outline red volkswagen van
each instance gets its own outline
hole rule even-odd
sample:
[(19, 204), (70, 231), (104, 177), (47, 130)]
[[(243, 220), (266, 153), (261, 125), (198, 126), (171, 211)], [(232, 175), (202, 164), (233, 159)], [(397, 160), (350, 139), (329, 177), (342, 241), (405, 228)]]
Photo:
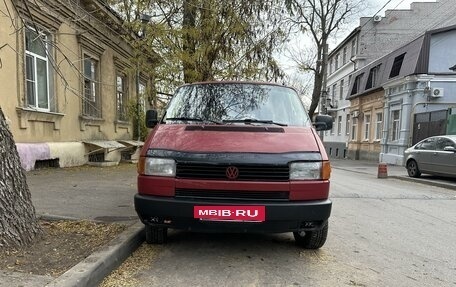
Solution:
[(296, 243), (304, 248), (317, 249), (325, 244), (332, 202), (328, 199), (331, 167), (326, 152), (316, 131), (330, 129), (333, 119), (329, 116), (316, 116), (316, 122), (312, 123), (295, 90), (289, 87), (267, 83), (245, 82), (206, 82), (185, 85), (178, 88), (169, 104), (163, 117), (158, 120), (156, 110), (147, 111), (147, 126), (153, 128), (142, 149), (138, 166), (138, 192), (135, 196), (135, 208), (141, 220), (145, 225), (147, 243), (162, 243), (166, 241), (168, 228), (207, 232), (293, 232)]

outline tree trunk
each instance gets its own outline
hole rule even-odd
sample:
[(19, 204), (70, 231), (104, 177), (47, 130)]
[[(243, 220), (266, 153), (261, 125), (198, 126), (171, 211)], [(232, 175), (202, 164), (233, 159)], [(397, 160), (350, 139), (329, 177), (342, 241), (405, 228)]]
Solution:
[(196, 68), (195, 62), (196, 42), (194, 38), (194, 31), (196, 27), (196, 14), (197, 10), (194, 1), (190, 0), (184, 0), (183, 7), (183, 17), (182, 28), (184, 33), (183, 38), (183, 51), (185, 56), (183, 60), (184, 83), (191, 83), (197, 81), (197, 77)]
[(0, 249), (23, 246), (30, 244), (41, 232), (41, 228), (36, 218), (34, 206), (32, 205), (31, 196), (26, 180), (25, 173), (21, 165), (18, 153), (11, 133), (7, 125), (1, 107), (0, 110)]

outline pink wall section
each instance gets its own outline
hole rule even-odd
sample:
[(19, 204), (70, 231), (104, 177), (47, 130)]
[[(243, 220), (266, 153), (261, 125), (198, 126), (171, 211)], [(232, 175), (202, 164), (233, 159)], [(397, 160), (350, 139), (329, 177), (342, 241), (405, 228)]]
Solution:
[(20, 143), (16, 144), (17, 148), (20, 158), (22, 167), (27, 171), (34, 169), (35, 163), (36, 160), (40, 160), (51, 159), (50, 154), (50, 150), (48, 144), (44, 143), (30, 144), (23, 144)]

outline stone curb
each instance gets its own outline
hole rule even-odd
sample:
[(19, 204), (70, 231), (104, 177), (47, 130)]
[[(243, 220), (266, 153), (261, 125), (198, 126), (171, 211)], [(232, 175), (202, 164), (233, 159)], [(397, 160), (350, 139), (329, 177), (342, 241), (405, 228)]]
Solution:
[[(439, 182), (428, 180), (427, 179), (413, 178), (407, 176), (389, 175), (384, 179), (390, 178), (405, 181), (423, 184), (447, 189), (456, 190), (456, 185), (454, 184)], [(358, 173), (374, 176), (377, 176), (373, 174), (368, 172), (355, 170), (347, 168), (341, 167), (332, 167), (335, 169)]]
[(101, 249), (93, 253), (69, 270), (45, 286), (52, 287), (75, 287), (98, 286), (107, 275), (108, 275), (124, 261), (135, 250), (141, 245), (144, 240), (144, 225), (140, 222), (137, 223), (127, 228), (127, 229)]
[(389, 178), (392, 178), (401, 180), (411, 182), (419, 183), (432, 186), (443, 188), (454, 190), (456, 190), (456, 185), (451, 184), (447, 183), (437, 182), (429, 180), (416, 178), (412, 178), (405, 176), (389, 176)]

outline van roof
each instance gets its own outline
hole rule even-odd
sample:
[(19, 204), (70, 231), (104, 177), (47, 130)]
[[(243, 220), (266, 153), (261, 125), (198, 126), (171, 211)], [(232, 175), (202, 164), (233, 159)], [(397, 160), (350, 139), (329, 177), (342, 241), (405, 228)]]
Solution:
[(198, 82), (183, 84), (182, 86), (198, 85), (213, 84), (245, 84), (262, 85), (266, 85), (277, 86), (291, 89), (295, 91), (297, 90), (290, 86), (282, 85), (277, 83), (258, 81), (241, 81), (229, 80), (217, 81), (213, 80), (215, 81), (206, 81)]

